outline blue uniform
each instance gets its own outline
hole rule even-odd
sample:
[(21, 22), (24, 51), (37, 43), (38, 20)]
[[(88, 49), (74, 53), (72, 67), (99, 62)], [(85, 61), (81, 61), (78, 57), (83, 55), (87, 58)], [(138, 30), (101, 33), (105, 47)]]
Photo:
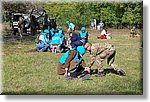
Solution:
[(69, 23), (69, 25), (68, 25), (71, 30), (74, 30), (75, 26), (73, 23)]
[(50, 41), (52, 37), (53, 35), (54, 37), (55, 32), (54, 34), (54, 29), (53, 27), (50, 31), (49, 36)]
[(61, 38), (61, 34), (57, 33), (55, 33), (53, 37), (52, 35), (52, 41), (51, 42), (52, 44), (56, 44), (61, 45), (62, 43)]
[(42, 52), (48, 49), (49, 48), (50, 50), (50, 44), (49, 40), (44, 32), (41, 32), (39, 38), (40, 42), (35, 45), (39, 48), (40, 52)]
[(66, 21), (66, 23), (69, 27), (69, 29), (74, 30), (75, 26), (74, 24), (68, 21)]
[[(84, 32), (80, 31), (79, 34), (83, 42), (88, 42), (88, 32), (86, 31)], [(87, 38), (82, 38), (82, 37), (86, 37)]]
[[(79, 54), (84, 55), (86, 50), (85, 49), (83, 46), (78, 46), (77, 49), (76, 54), (74, 58), (75, 61), (79, 60), (77, 61), (81, 62), (82, 61), (82, 57), (78, 54), (81, 53)], [(68, 51), (64, 54), (62, 56), (59, 60), (60, 63), (63, 64), (65, 63), (67, 58), (68, 58), (69, 52), (71, 50)]]

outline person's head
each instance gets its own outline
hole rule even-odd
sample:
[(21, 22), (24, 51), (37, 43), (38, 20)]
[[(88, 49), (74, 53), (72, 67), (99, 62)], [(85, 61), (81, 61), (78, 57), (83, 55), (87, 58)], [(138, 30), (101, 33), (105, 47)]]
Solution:
[(70, 22), (69, 21), (65, 21), (67, 22), (65, 23), (69, 25)]
[(84, 27), (82, 27), (81, 30), (83, 32), (85, 32), (86, 28)]
[(44, 32), (46, 35), (47, 37), (49, 34), (49, 30), (47, 29), (45, 29)]
[(58, 30), (62, 30), (62, 26), (60, 26), (59, 25)]
[(51, 31), (55, 31), (54, 27), (53, 29), (52, 27)]
[(24, 18), (20, 17), (19, 16), (19, 20), (22, 20)]
[(58, 33), (58, 30), (56, 29), (54, 29), (54, 33)]
[(91, 48), (92, 44), (90, 43), (86, 43), (84, 46), (85, 49), (89, 51), (91, 51)]
[(49, 30), (47, 29), (45, 29), (44, 32), (45, 33), (49, 34)]

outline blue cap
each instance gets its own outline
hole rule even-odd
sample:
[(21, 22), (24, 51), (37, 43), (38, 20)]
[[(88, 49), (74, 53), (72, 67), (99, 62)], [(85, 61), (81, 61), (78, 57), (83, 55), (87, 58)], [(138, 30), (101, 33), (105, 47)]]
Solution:
[(50, 30), (46, 29), (45, 28), (44, 33), (48, 33), (47, 34), (50, 32), (48, 31)]
[(58, 30), (62, 30), (62, 26), (59, 26)]
[(81, 30), (86, 30), (86, 28), (84, 27), (82, 27)]
[(69, 24), (71, 22), (67, 21), (66, 20), (66, 24)]

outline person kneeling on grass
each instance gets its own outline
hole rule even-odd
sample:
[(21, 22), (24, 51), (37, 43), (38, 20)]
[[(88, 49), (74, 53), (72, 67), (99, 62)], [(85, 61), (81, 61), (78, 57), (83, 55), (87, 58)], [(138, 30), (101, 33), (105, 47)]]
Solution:
[(111, 66), (112, 70), (113, 73), (118, 74), (124, 76), (126, 75), (124, 71), (121, 69), (117, 69), (117, 65), (115, 64), (114, 63), (116, 52), (116, 50), (114, 46), (110, 44), (106, 43), (94, 43), (96, 44), (92, 44), (91, 48), (89, 45), (87, 50), (90, 50), (91, 54), (90, 57), (90, 61), (88, 65), (89, 68), (91, 68), (95, 62), (97, 67), (97, 68), (94, 72), (96, 75), (97, 73), (97, 76), (101, 77), (106, 75), (106, 72), (103, 67), (102, 63), (106, 58), (107, 60), (107, 64)]
[[(88, 67), (87, 66), (82, 57), (80, 56), (84, 55), (85, 51), (84, 47), (83, 46), (79, 46), (78, 45), (77, 50), (74, 54), (71, 54), (74, 56), (71, 56), (69, 51), (68, 51), (63, 55), (62, 56), (59, 61), (58, 68), (58, 73), (59, 75), (63, 75), (68, 79), (74, 79), (78, 78), (78, 76), (83, 80), (89, 79), (90, 77), (90, 68)], [(68, 68), (66, 67), (67, 65), (67, 62), (69, 67)], [(71, 63), (68, 63), (69, 62)]]
[(88, 32), (87, 32), (85, 27), (82, 27), (80, 32), (79, 33), (80, 36), (83, 42), (83, 46), (84, 45), (88, 42)]
[(70, 50), (69, 50), (64, 54), (62, 56), (59, 61), (57, 73), (59, 74), (57, 75), (63, 75), (68, 79), (72, 79), (77, 78), (80, 74), (80, 78), (82, 78), (84, 80), (89, 79), (90, 75), (90, 70), (86, 65), (86, 64), (81, 56), (84, 55), (85, 51), (85, 48), (83, 46), (79, 46), (83, 44), (79, 39), (78, 41), (78, 35), (76, 34), (72, 34), (71, 38), (71, 42), (72, 41), (70, 45), (71, 45)]
[(110, 39), (113, 38), (109, 35), (111, 34), (107, 32), (107, 28), (106, 28), (102, 30), (101, 35), (96, 38), (101, 39)]
[(49, 32), (48, 29), (45, 29), (44, 32), (41, 32), (37, 39), (38, 39), (36, 45), (37, 51), (42, 52), (44, 52), (50, 50), (50, 44), (48, 36)]

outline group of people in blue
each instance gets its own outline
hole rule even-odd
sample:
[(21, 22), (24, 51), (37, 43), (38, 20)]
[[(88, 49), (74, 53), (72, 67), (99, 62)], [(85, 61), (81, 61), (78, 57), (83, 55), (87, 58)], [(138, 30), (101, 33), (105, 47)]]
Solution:
[[(68, 50), (68, 46), (71, 44), (66, 42), (69, 40), (69, 39), (72, 40), (75, 38), (71, 39), (70, 38), (70, 36), (67, 40), (65, 37), (64, 32), (62, 26), (59, 26), (59, 27), (55, 29), (53, 28), (49, 29), (45, 29), (41, 32), (39, 33), (37, 37), (36, 48), (37, 48), (39, 52), (44, 52), (48, 51), (52, 52), (56, 52), (56, 50), (60, 52), (63, 52)], [(87, 32), (85, 27), (82, 27), (80, 33), (79, 31), (79, 36), (83, 43), (84, 44), (88, 42), (88, 32)], [(68, 28), (67, 32), (69, 32), (69, 34), (74, 31), (75, 31), (75, 25), (69, 21), (66, 21), (67, 26), (68, 24)], [(73, 43), (72, 46), (74, 46)]]
[[(55, 52), (54, 50), (58, 48), (60, 51), (63, 47), (63, 51), (60, 52), (63, 52), (64, 50), (64, 53), (59, 60), (58, 68), (57, 73), (58, 71), (58, 75), (63, 75), (68, 79), (73, 78), (70, 76), (78, 77), (76, 76), (80, 75), (80, 77), (84, 79), (88, 79), (90, 74), (89, 69), (86, 65), (82, 57), (85, 54), (86, 50), (85, 46), (88, 41), (88, 32), (87, 32), (85, 27), (82, 27), (79, 33), (80, 34), (75, 33), (75, 25), (69, 21), (66, 21), (67, 26), (68, 24), (68, 28), (67, 32), (69, 33), (69, 39), (70, 41), (67, 45), (66, 41), (67, 42), (64, 34), (62, 26), (60, 26), (56, 29), (52, 28), (50, 30), (46, 29), (39, 33), (37, 37), (38, 41), (36, 44), (36, 46), (39, 52), (44, 52), (46, 51)], [(73, 63), (73, 66), (70, 67), (70, 64)], [(70, 70), (73, 71), (71, 74)]]
[(53, 52), (54, 48), (53, 46), (58, 47), (59, 47), (63, 46), (65, 42), (64, 43), (65, 39), (64, 34), (62, 28), (62, 26), (59, 26), (58, 29), (53, 29), (55, 28), (49, 29), (51, 30), (46, 29), (39, 33), (37, 37), (38, 41), (36, 44), (36, 46), (39, 52), (42, 52), (49, 51)]
[[(59, 50), (59, 52), (63, 52), (62, 56), (59, 58), (57, 70), (57, 74), (60, 75), (64, 75), (66, 79), (71, 80), (75, 79), (80, 78), (83, 80), (85, 80), (89, 79), (91, 74), (94, 73), (93, 70), (89, 69), (92, 67), (88, 65), (87, 66), (83, 58), (83, 55), (84, 57), (86, 51), (89, 51), (92, 56), (93, 54), (92, 60), (95, 61), (95, 55), (96, 57), (98, 53), (96, 52), (96, 56), (95, 53), (94, 56), (92, 51), (95, 51), (94, 45), (89, 42), (88, 38), (89, 36), (87, 31), (85, 27), (81, 27), (81, 29), (78, 34), (76, 31), (75, 33), (75, 26), (72, 22), (68, 21), (66, 21), (67, 26), (68, 24), (68, 28), (67, 32), (69, 33), (68, 36), (69, 36), (67, 40), (64, 34), (63, 28), (62, 26), (58, 26), (58, 28), (45, 29), (41, 32), (39, 33), (38, 38), (37, 36), (38, 41), (36, 44), (36, 46), (39, 52), (43, 52), (48, 51), (55, 53)], [(101, 50), (101, 46), (99, 49), (100, 44), (96, 44), (95, 46), (101, 51), (103, 51), (109, 46), (111, 45), (109, 43), (108, 46), (104, 46)], [(105, 60), (103, 59), (108, 57), (106, 56), (110, 54), (105, 52), (105, 54), (103, 53), (102, 59), (101, 61)], [(103, 73), (99, 72), (98, 75), (103, 76), (104, 76)], [(113, 50), (115, 54), (115, 52), (113, 49), (112, 52)], [(108, 44), (103, 44), (106, 45)], [(96, 50), (97, 51), (97, 48)], [(112, 57), (111, 58), (112, 60)]]

